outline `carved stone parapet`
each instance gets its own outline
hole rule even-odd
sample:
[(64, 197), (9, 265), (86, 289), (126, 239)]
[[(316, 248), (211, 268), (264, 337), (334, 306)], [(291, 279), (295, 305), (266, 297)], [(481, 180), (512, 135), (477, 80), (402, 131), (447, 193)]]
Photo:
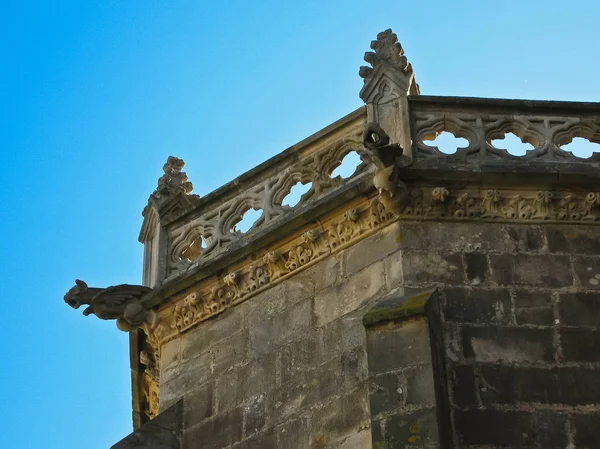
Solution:
[[(329, 139), (319, 141), (312, 146), (308, 146), (305, 153), (301, 152), (288, 163), (271, 170), (268, 175), (245, 181), (244, 189), (240, 187), (236, 194), (203, 206), (203, 212), (192, 217), (186, 222), (178, 223), (169, 228), (169, 248), (167, 258), (167, 276), (186, 269), (194, 263), (203, 262), (221, 254), (237, 241), (245, 237), (275, 226), (300, 207), (307, 207), (352, 180), (371, 171), (378, 160), (374, 153), (365, 148), (361, 139), (364, 129), (364, 116), (358, 116), (340, 132)], [(268, 265), (267, 271), (271, 279), (276, 279), (289, 268), (296, 265), (295, 259), (305, 259), (304, 251), (295, 248), (290, 257), (290, 249), (284, 254), (272, 254), (263, 262)], [(352, 175), (345, 179), (331, 175), (349, 152), (356, 152), (362, 160)], [(293, 207), (282, 205), (283, 201), (296, 183), (310, 184), (309, 190), (303, 194), (299, 203)], [(245, 232), (237, 231), (235, 227), (249, 209), (262, 211), (260, 218)], [(313, 251), (312, 245), (319, 240), (317, 235), (308, 248)]]
[[(464, 98), (424, 97), (410, 97), (410, 104), (414, 153), (418, 159), (431, 158), (442, 158), (461, 162), (468, 161), (524, 161), (579, 162), (596, 163), (600, 162), (600, 150), (587, 158), (578, 156), (561, 148), (576, 138), (583, 138), (595, 143), (600, 143), (600, 106), (594, 107), (590, 104), (562, 103), (548, 104), (551, 102), (514, 100), (499, 100)], [(439, 148), (428, 142), (444, 131), (467, 140), (467, 144), (457, 149), (455, 153), (443, 153)], [(513, 133), (523, 142), (531, 145), (532, 149), (521, 155), (512, 154), (496, 140), (503, 139), (507, 133)]]

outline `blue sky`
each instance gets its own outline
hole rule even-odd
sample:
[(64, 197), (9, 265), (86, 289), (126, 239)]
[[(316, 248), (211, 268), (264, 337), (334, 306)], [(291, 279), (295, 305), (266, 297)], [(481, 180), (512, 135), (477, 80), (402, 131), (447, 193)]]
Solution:
[(361, 105), (358, 95), (362, 82), (357, 74), (363, 55), (378, 32), (390, 27), (398, 34), (424, 94), (589, 101), (600, 101), (597, 19), (600, 15), (600, 1), (417, 2), (413, 1), (247, 1), (213, 2), (164, 0), (128, 1), (51, 1), (3, 0), (0, 4), (0, 148), (3, 156), (0, 258), (2, 321), (0, 328), (0, 382), (3, 388), (0, 404), (0, 448), (105, 449), (131, 431), (130, 382), (127, 335), (117, 330), (114, 323), (83, 316), (65, 305), (62, 298), (77, 276), (94, 286), (141, 282), (142, 245), (137, 242), (142, 210), (169, 154), (183, 158), (196, 193), (205, 194)]

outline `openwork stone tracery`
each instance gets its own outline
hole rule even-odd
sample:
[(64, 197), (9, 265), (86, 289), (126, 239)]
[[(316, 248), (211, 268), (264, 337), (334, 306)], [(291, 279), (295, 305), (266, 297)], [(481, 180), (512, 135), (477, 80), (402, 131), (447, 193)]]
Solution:
[[(507, 101), (492, 105), (497, 112), (482, 109), (491, 107), (482, 100), (473, 103), (467, 102), (461, 105), (461, 98), (452, 103), (438, 103), (434, 96), (412, 103), (415, 138), (418, 158), (439, 158), (477, 160), (532, 160), (566, 162), (570, 161), (585, 160), (561, 148), (577, 137), (585, 138), (592, 142), (600, 143), (600, 121), (597, 113), (583, 109), (570, 114), (568, 110), (563, 115), (555, 109), (551, 109), (545, 114), (540, 114), (537, 108), (531, 108), (531, 113), (525, 112), (523, 102)], [(468, 140), (468, 146), (461, 148), (454, 155), (447, 155), (426, 143), (444, 130), (454, 135)], [(491, 142), (496, 139), (501, 139), (509, 132), (515, 134), (525, 143), (530, 144), (535, 148), (522, 156), (512, 155), (505, 149), (495, 147)], [(600, 144), (597, 152), (588, 159), (591, 163), (600, 161)]]

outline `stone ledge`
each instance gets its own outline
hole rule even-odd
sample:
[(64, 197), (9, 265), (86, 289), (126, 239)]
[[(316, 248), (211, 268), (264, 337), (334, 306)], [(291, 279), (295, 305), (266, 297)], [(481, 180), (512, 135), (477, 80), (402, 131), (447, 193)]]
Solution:
[(181, 445), (182, 421), (182, 415), (183, 401), (181, 400), (135, 431), (111, 447), (111, 449), (133, 449), (142, 447), (148, 449), (180, 449)]
[(432, 297), (436, 290), (425, 291), (414, 295), (406, 296), (393, 296), (383, 299), (367, 312), (363, 318), (363, 322), (364, 326), (369, 327), (387, 321), (399, 321), (426, 314), (428, 301)]

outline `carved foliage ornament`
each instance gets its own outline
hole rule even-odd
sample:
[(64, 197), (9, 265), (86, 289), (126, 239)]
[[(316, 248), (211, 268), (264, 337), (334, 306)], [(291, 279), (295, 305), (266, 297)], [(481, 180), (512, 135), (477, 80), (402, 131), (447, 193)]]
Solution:
[(455, 219), (467, 219), (525, 221), (547, 220), (558, 221), (600, 221), (600, 192), (578, 193), (571, 193), (547, 191), (525, 191), (517, 193), (495, 189), (481, 191), (457, 192), (454, 196), (451, 190), (444, 187), (436, 187), (429, 190), (429, 201), (425, 203), (423, 199), (423, 189), (417, 188), (411, 190), (406, 204), (400, 213), (401, 218), (417, 218), (430, 219), (434, 218)]

